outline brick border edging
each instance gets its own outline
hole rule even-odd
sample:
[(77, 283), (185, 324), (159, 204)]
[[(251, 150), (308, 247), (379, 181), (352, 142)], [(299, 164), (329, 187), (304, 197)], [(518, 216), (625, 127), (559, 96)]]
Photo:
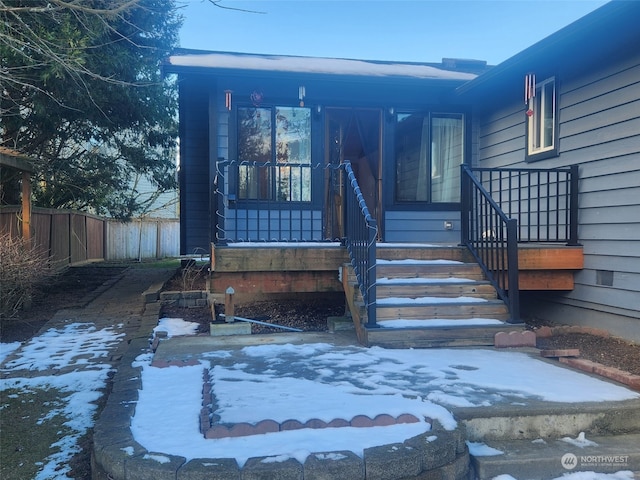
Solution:
[[(243, 478), (258, 478), (262, 475), (288, 477), (290, 473), (302, 480), (323, 475), (327, 478), (362, 480), (369, 479), (397, 480), (417, 475), (458, 480), (466, 479), (470, 466), (469, 452), (466, 443), (466, 431), (461, 421), (454, 430), (445, 430), (437, 421), (433, 421), (431, 430), (400, 443), (384, 445), (365, 449), (361, 458), (352, 452), (312, 452), (303, 464), (294, 459), (274, 463), (269, 457), (251, 457), (241, 469), (235, 459), (194, 459), (187, 461), (184, 457), (149, 451), (134, 440), (130, 427), (142, 385), (142, 367), (133, 365), (137, 356), (151, 352), (150, 333), (157, 324), (161, 303), (146, 303), (138, 333), (131, 339), (113, 379), (113, 386), (104, 408), (94, 426), (92, 458), (92, 479), (97, 480), (131, 480), (169, 477), (184, 480), (206, 476), (213, 479), (236, 480)], [(371, 419), (363, 416), (360, 420)]]
[(253, 424), (244, 422), (233, 424), (218, 423), (219, 418), (214, 411), (215, 396), (213, 392), (213, 381), (207, 368), (203, 370), (202, 406), (200, 414), (200, 431), (206, 439), (215, 439), (241, 437), (262, 434), (304, 429), (315, 429), (351, 427), (362, 428), (380, 426), (387, 426), (399, 424), (418, 423), (420, 419), (410, 414), (403, 414), (396, 417), (386, 414), (381, 414), (373, 418), (363, 415), (356, 415), (352, 419), (336, 418), (328, 422), (315, 418), (309, 420), (303, 423), (295, 419), (290, 419), (280, 422), (270, 419), (265, 419)]
[[(631, 389), (640, 392), (640, 375), (636, 375), (619, 369), (614, 367), (610, 367), (590, 360), (578, 358), (560, 357), (559, 362), (576, 369), (589, 373), (595, 374), (625, 385)], [(556, 336), (570, 334), (585, 334), (605, 338), (614, 337), (608, 331), (601, 329), (591, 327), (579, 326), (563, 326), (555, 327), (543, 326), (534, 330), (536, 338), (550, 338)]]

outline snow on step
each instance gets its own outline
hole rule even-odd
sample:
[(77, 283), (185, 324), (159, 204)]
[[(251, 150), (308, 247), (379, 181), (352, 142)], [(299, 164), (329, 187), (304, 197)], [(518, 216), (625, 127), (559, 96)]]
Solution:
[(475, 280), (465, 278), (449, 277), (441, 278), (443, 277), (417, 277), (395, 278), (382, 277), (382, 278), (377, 279), (376, 283), (380, 285), (385, 284), (421, 284), (444, 283), (475, 283)]
[(463, 265), (464, 262), (459, 261), (439, 259), (431, 260), (405, 259), (399, 260), (395, 260), (377, 259), (376, 262), (377, 265)]
[(456, 326), (472, 326), (495, 325), (501, 325), (505, 323), (501, 320), (485, 318), (470, 318), (466, 319), (423, 319), (413, 320), (409, 319), (383, 320), (377, 322), (378, 325), (385, 328), (420, 328), (427, 327), (434, 328)]
[(424, 304), (427, 305), (439, 303), (481, 303), (488, 302), (488, 300), (482, 298), (461, 296), (457, 297), (431, 297), (428, 296), (424, 297), (411, 298), (401, 297), (390, 297), (376, 300), (378, 305), (397, 305), (401, 304), (412, 305), (420, 305)]

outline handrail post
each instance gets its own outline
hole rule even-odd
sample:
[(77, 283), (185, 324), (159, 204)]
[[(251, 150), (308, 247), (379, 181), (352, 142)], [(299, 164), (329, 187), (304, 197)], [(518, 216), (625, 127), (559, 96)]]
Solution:
[(578, 240), (578, 211), (579, 213), (578, 202), (579, 174), (578, 165), (573, 165), (570, 167), (570, 171), (571, 179), (570, 177), (569, 208), (569, 240), (568, 245), (575, 246), (579, 245)]
[(517, 236), (517, 219), (509, 219), (507, 222), (507, 245), (508, 293), (510, 316), (509, 323), (520, 323), (519, 281), (518, 249)]
[(225, 218), (227, 206), (225, 203), (225, 196), (224, 187), (225, 183), (224, 172), (224, 168), (230, 164), (230, 163), (221, 158), (216, 163), (216, 173), (213, 180), (214, 198), (212, 226), (212, 235), (214, 244), (223, 244), (227, 241), (225, 237), (222, 241), (219, 237), (221, 232), (225, 232)]
[(368, 269), (366, 274), (367, 278), (366, 282), (368, 286), (367, 303), (367, 328), (377, 328), (376, 309), (376, 270), (377, 256), (376, 252), (377, 230), (377, 224), (376, 220), (372, 220), (369, 228), (368, 251)]
[(467, 245), (469, 240), (469, 229), (470, 207), (470, 184), (468, 176), (472, 174), (464, 163), (461, 166), (461, 234), (460, 245)]

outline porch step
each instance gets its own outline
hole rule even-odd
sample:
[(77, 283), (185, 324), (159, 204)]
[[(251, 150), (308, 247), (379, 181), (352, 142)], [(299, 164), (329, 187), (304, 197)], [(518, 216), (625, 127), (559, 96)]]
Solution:
[(367, 315), (352, 267), (346, 267), (347, 277), (344, 284), (359, 340), (364, 344), (370, 346), (376, 345), (391, 348), (463, 346), (481, 346), (494, 345), (495, 334), (501, 332), (522, 331), (523, 325), (509, 325), (505, 323), (510, 317), (507, 306), (498, 297), (496, 290), (486, 279), (484, 273), (478, 264), (469, 262), (470, 253), (466, 249), (455, 246), (422, 246), (416, 245), (392, 246), (379, 244), (377, 249), (376, 276), (376, 318), (380, 325), (371, 328), (367, 327)]
[(416, 244), (378, 243), (376, 250), (378, 259), (389, 260), (402, 260), (406, 259), (429, 260), (446, 259), (466, 263), (470, 263), (474, 262), (473, 257), (467, 248), (455, 245), (445, 244)]
[(461, 278), (473, 280), (485, 280), (484, 273), (478, 264), (472, 263), (466, 263), (444, 259), (422, 260), (410, 258), (403, 260), (378, 260), (376, 268), (378, 278), (387, 278), (391, 279), (398, 278)]
[(500, 300), (487, 300), (471, 297), (424, 297), (412, 299), (402, 302), (400, 298), (394, 298), (378, 299), (376, 311), (377, 321), (386, 320), (403, 319), (407, 320), (436, 319), (455, 319), (486, 318), (507, 321), (509, 317), (508, 307)]
[(489, 480), (501, 475), (509, 475), (520, 480), (531, 479), (549, 480), (561, 477), (566, 473), (582, 472), (613, 473), (624, 470), (640, 473), (640, 434), (630, 434), (628, 435), (585, 437), (586, 445), (579, 447), (561, 439), (548, 439), (496, 441), (489, 442), (485, 444), (501, 453), (489, 456), (473, 456), (473, 445), (471, 461), (477, 480)]
[(450, 297), (458, 297), (462, 296), (483, 298), (488, 299), (495, 299), (497, 294), (493, 286), (488, 281), (476, 281), (452, 278), (450, 282), (437, 278), (411, 279), (399, 278), (395, 279), (379, 278), (377, 281), (377, 293), (378, 299), (389, 297), (411, 297), (413, 298), (425, 296)]
[(362, 327), (362, 343), (368, 346), (379, 346), (385, 348), (428, 348), (461, 347), (493, 346), (496, 333), (501, 332), (519, 332), (524, 329), (524, 325), (518, 324), (501, 324), (497, 325), (482, 325), (470, 326), (466, 325), (456, 326), (387, 328), (383, 327), (372, 328)]

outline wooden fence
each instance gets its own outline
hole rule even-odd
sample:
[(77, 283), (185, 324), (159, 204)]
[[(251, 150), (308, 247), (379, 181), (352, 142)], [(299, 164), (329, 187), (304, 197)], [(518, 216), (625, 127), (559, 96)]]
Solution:
[[(32, 241), (38, 246), (48, 253), (54, 262), (61, 264), (73, 264), (93, 260), (120, 260), (177, 257), (179, 253), (179, 221), (175, 220), (144, 218), (125, 222), (100, 217), (85, 213), (68, 210), (33, 208), (31, 219)], [(7, 232), (16, 238), (21, 236), (21, 208), (10, 206), (0, 208), (0, 232)]]

